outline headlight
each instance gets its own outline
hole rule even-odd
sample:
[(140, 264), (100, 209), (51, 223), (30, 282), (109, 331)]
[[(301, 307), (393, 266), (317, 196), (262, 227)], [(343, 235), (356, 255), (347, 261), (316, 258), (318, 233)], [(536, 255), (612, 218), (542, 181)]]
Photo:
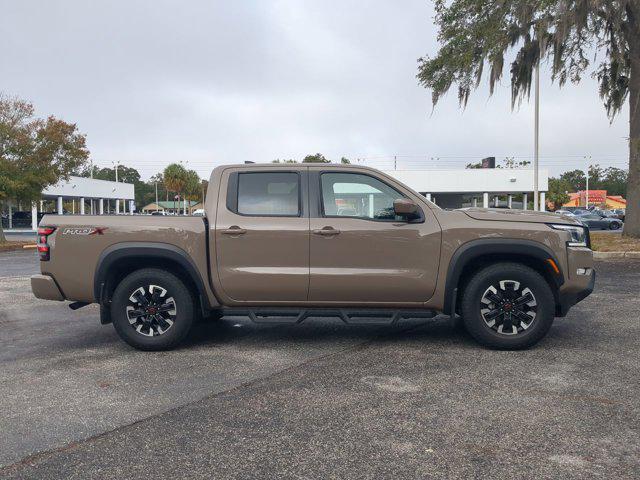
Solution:
[(570, 241), (568, 242), (568, 246), (579, 246), (583, 247), (587, 246), (587, 236), (586, 229), (581, 226), (569, 225), (551, 224), (550, 227), (557, 230), (562, 230), (568, 232), (570, 235)]

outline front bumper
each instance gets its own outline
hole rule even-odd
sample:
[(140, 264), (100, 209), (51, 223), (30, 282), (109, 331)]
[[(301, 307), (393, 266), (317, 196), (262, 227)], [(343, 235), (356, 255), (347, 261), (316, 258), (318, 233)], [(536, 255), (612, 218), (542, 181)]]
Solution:
[(587, 297), (593, 292), (595, 285), (596, 271), (592, 268), (589, 280), (587, 285), (578, 289), (569, 289), (559, 292), (559, 300), (556, 313), (556, 316), (563, 317), (567, 314), (570, 308)]
[(38, 298), (42, 299), (62, 301), (64, 297), (55, 281), (51, 276), (45, 275), (33, 275), (31, 278), (31, 286), (33, 294)]

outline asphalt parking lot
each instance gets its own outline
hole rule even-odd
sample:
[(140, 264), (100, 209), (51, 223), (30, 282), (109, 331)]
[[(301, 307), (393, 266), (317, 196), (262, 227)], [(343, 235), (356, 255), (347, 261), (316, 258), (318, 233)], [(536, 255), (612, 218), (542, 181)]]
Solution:
[(318, 319), (299, 326), (257, 326), (240, 317), (199, 325), (185, 346), (173, 352), (151, 353), (136, 352), (118, 340), (111, 326), (100, 326), (95, 306), (73, 312), (63, 303), (39, 301), (30, 295), (28, 276), (38, 269), (34, 252), (0, 253), (0, 478), (535, 478), (640, 478), (640, 261), (599, 261), (596, 291), (565, 318), (556, 320), (548, 337), (529, 351), (505, 352), (482, 349), (442, 317), (391, 327), (348, 327), (332, 320)]

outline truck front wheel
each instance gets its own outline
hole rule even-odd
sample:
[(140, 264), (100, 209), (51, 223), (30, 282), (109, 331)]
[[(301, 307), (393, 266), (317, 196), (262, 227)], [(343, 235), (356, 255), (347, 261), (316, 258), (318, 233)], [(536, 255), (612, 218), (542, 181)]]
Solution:
[(194, 319), (194, 299), (185, 285), (177, 276), (163, 270), (150, 268), (136, 271), (128, 275), (118, 284), (112, 297), (111, 310), (111, 317), (117, 333), (126, 343), (140, 350), (164, 350), (172, 348), (181, 342), (189, 332)]
[(520, 349), (532, 346), (545, 336), (553, 323), (555, 308), (554, 296), (549, 285), (542, 275), (530, 267), (521, 264), (504, 262), (492, 265), (475, 273), (464, 290), (461, 307), (465, 328), (478, 342), (488, 347), (506, 349)]

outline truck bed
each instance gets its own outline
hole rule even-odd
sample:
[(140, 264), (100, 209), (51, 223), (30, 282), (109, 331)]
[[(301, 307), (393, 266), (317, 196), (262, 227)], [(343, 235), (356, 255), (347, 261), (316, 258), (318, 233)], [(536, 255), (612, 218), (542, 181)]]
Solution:
[(174, 216), (117, 215), (46, 215), (40, 223), (41, 227), (55, 227), (55, 232), (48, 237), (50, 248), (50, 261), (41, 262), (42, 274), (52, 276), (57, 284), (63, 286), (64, 297), (70, 300), (85, 302), (98, 302), (94, 290), (94, 279), (98, 266), (106, 251), (117, 244), (133, 243), (138, 246), (160, 244), (169, 245), (184, 252), (198, 270), (208, 290), (207, 243), (207, 217)]

